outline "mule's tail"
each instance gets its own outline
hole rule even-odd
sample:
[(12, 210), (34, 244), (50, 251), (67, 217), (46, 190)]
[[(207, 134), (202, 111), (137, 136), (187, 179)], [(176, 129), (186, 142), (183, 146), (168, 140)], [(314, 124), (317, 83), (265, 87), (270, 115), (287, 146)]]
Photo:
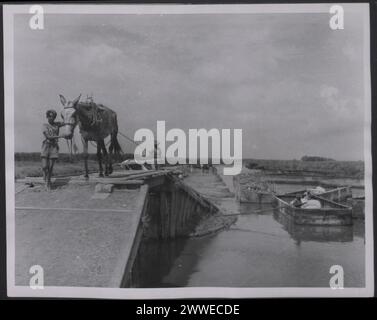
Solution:
[(123, 152), (117, 138), (117, 132), (116, 132), (111, 135), (111, 140), (109, 148), (110, 153), (113, 153), (113, 151), (115, 155), (119, 155)]
[(110, 144), (109, 149), (110, 154), (114, 152), (115, 155), (119, 156), (123, 152), (117, 138), (118, 130), (118, 126), (117, 117), (116, 113), (113, 113), (113, 129), (111, 135), (111, 140)]

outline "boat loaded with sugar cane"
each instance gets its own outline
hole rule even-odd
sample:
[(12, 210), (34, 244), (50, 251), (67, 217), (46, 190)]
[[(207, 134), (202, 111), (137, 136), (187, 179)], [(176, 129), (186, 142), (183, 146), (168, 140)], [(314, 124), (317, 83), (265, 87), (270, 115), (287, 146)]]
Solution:
[(314, 225), (299, 225), (295, 223), (291, 217), (280, 213), (277, 209), (273, 214), (274, 219), (282, 225), (283, 229), (287, 231), (293, 240), (295, 240), (297, 243), (304, 242), (352, 242), (354, 234), (352, 227), (340, 225), (338, 226)]
[(294, 223), (301, 225), (314, 225), (331, 226), (352, 225), (352, 208), (348, 206), (331, 201), (318, 196), (311, 196), (320, 202), (321, 206), (320, 208), (311, 208), (295, 207), (289, 203), (296, 198), (294, 195), (283, 195), (281, 196), (275, 196), (275, 204), (280, 213), (292, 217)]
[[(325, 199), (337, 202), (341, 202), (347, 200), (347, 199), (352, 197), (352, 192), (351, 187), (347, 186), (342, 186), (344, 187), (338, 187), (318, 193), (317, 194), (319, 196), (324, 199)], [(291, 196), (295, 196), (298, 194), (304, 194), (305, 192), (309, 192), (313, 194), (316, 194), (314, 191), (317, 189), (304, 189), (302, 190), (286, 193), (283, 195)]]

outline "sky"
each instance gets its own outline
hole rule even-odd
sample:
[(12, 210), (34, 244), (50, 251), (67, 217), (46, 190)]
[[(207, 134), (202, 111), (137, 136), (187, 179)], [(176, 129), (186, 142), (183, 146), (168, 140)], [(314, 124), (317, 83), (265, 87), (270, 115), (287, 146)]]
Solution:
[[(45, 110), (52, 108), (61, 112), (59, 93), (71, 101), (79, 95), (93, 95), (95, 101), (112, 108), (118, 115), (119, 131), (132, 138), (138, 128), (149, 128), (155, 132), (157, 120), (165, 120), (167, 129), (180, 128), (186, 132), (191, 128), (243, 129), (243, 158), (298, 159), (305, 155), (325, 156), (339, 160), (363, 160), (364, 148), (364, 62), (363, 17), (361, 13), (345, 10), (345, 30), (332, 30), (329, 26), (329, 13), (234, 14), (119, 15), (50, 14), (45, 16), (44, 30), (29, 29), (29, 15), (16, 15), (14, 26), (15, 152), (40, 151), (42, 139), (41, 128), (45, 120)], [(133, 145), (122, 137), (118, 138), (125, 152), (133, 152)], [(65, 143), (60, 143), (62, 153), (67, 151)]]

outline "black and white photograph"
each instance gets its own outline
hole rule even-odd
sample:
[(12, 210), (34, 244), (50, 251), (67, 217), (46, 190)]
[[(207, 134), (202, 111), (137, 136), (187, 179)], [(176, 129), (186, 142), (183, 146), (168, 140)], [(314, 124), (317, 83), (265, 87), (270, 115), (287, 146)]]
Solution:
[(305, 297), (369, 297), (374, 295), (372, 161), (371, 148), (371, 84), (369, 3), (273, 4), (212, 4), (204, 5), (164, 4), (33, 4), (3, 6), (6, 191), (7, 295), (12, 297), (134, 299)]

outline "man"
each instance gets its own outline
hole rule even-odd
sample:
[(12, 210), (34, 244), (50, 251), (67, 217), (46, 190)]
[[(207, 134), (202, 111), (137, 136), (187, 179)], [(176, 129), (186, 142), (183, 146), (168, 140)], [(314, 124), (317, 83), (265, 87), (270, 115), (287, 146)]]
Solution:
[(302, 198), (300, 194), (296, 194), (296, 195), (295, 199), (290, 202), (290, 206), (291, 205), (295, 207), (301, 207), (303, 205), (303, 201), (302, 203), (301, 198)]
[(158, 144), (159, 144), (157, 140), (154, 140), (154, 149), (151, 153), (152, 158), (153, 156), (154, 162), (152, 166), (153, 171), (154, 170), (158, 170), (159, 168), (158, 160), (161, 156), (161, 150), (158, 146)]
[(48, 123), (43, 124), (42, 131), (44, 138), (42, 145), (41, 152), (42, 166), (43, 176), (47, 191), (51, 190), (51, 178), (54, 165), (55, 162), (58, 157), (59, 145), (58, 147), (59, 129), (63, 124), (59, 122), (55, 122), (57, 114), (55, 110), (49, 110), (46, 112), (46, 116)]

